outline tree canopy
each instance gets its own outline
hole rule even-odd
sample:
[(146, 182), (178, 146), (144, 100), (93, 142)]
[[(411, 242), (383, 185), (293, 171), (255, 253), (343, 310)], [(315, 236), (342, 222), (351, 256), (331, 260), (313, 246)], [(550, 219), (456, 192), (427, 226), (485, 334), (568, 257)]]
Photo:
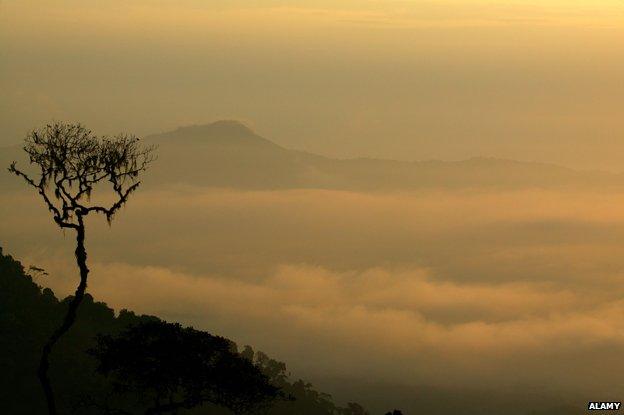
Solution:
[[(225, 397), (237, 402), (231, 394), (242, 388), (232, 386), (231, 382), (245, 380), (242, 398), (247, 400), (258, 392), (279, 389), (282, 397), (269, 402), (257, 412), (268, 415), (366, 415), (358, 404), (348, 404), (345, 408), (335, 404), (330, 395), (318, 391), (310, 383), (300, 379), (292, 380), (285, 364), (247, 346), (237, 355), (235, 342), (205, 332), (165, 322), (153, 316), (140, 316), (128, 310), (122, 310), (116, 313), (105, 304), (86, 294), (74, 328), (60, 340), (52, 356), (50, 371), (55, 383), (58, 400), (59, 412), (79, 415), (124, 414), (143, 414), (154, 405), (154, 400), (146, 401), (139, 391), (144, 390), (153, 398), (156, 390), (150, 388), (149, 379), (139, 380), (146, 377), (131, 366), (136, 362), (130, 356), (140, 357), (136, 367), (148, 366), (151, 358), (162, 361), (146, 373), (160, 380), (159, 370), (173, 374), (176, 368), (172, 363), (180, 359), (186, 368), (200, 357), (216, 356), (213, 350), (221, 350), (221, 364), (213, 367), (211, 374), (230, 372), (220, 385), (207, 379), (204, 390), (222, 391)], [(37, 285), (21, 264), (0, 250), (0, 372), (0, 412), (15, 415), (32, 415), (46, 412), (44, 397), (32, 392), (38, 388), (36, 373), (37, 361), (42, 346), (60, 318), (65, 314), (72, 297), (59, 300), (51, 290)], [(193, 409), (185, 409), (179, 413), (215, 415), (232, 415), (234, 406), (224, 406), (229, 399), (221, 399), (219, 403), (207, 402)], [(157, 350), (179, 350), (185, 344), (212, 345), (217, 349), (197, 351), (193, 358), (193, 349), (186, 351), (192, 356), (158, 356)], [(168, 391), (178, 384), (178, 394), (172, 394), (176, 400), (185, 395), (182, 386), (191, 379), (191, 375), (178, 372), (171, 380), (167, 380)], [(117, 348), (128, 343), (134, 344), (132, 351), (122, 351), (122, 361), (104, 361), (115, 356)], [(152, 340), (131, 339), (148, 331), (153, 331)], [(249, 365), (256, 367), (269, 381), (273, 388), (267, 389), (257, 371)], [(171, 344), (167, 341), (168, 333), (174, 334)], [(250, 381), (238, 376), (246, 372)], [(158, 343), (163, 343), (150, 352), (149, 348)], [(263, 387), (254, 389), (253, 384)], [(102, 360), (96, 355), (101, 352)]]
[[(17, 163), (13, 162), (9, 167), (9, 171), (21, 177), (32, 187), (36, 189), (53, 215), (53, 219), (60, 227), (73, 228), (79, 226), (78, 219), (92, 212), (104, 214), (110, 223), (116, 211), (127, 202), (128, 198), (139, 186), (138, 175), (154, 160), (153, 147), (141, 147), (137, 136), (122, 134), (113, 137), (97, 136), (81, 124), (56, 122), (40, 129), (31, 131), (25, 139), (23, 148), (29, 157), (30, 164), (36, 167), (36, 173), (28, 173), (18, 168)], [(115, 199), (107, 205), (90, 204), (90, 200), (93, 190), (99, 185), (107, 183), (115, 195)]]
[(167, 413), (183, 408), (190, 409), (208, 402), (227, 408), (236, 413), (245, 413), (266, 405), (279, 397), (279, 388), (270, 383), (268, 376), (261, 372), (260, 368), (238, 354), (234, 343), (224, 338), (177, 324), (158, 321), (150, 321), (129, 328), (118, 335), (98, 335), (96, 346), (88, 351), (98, 362), (98, 371), (111, 379), (114, 391), (120, 394), (130, 394), (138, 396), (149, 406), (145, 414)]

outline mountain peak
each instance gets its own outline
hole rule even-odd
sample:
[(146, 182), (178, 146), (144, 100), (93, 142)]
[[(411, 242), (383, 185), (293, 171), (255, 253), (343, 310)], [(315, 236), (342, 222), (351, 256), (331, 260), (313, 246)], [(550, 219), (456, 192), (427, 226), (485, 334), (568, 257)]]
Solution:
[(269, 145), (277, 147), (277, 145), (258, 135), (242, 122), (235, 120), (220, 120), (215, 122), (207, 124), (183, 126), (171, 131), (153, 135), (148, 137), (148, 140), (156, 142), (159, 144), (200, 144), (241, 145), (261, 145), (265, 146)]
[(256, 135), (251, 129), (241, 122), (236, 120), (220, 120), (207, 124), (183, 126), (175, 130), (175, 132), (179, 132), (185, 134), (205, 134), (212, 135), (219, 134), (223, 135), (250, 136)]

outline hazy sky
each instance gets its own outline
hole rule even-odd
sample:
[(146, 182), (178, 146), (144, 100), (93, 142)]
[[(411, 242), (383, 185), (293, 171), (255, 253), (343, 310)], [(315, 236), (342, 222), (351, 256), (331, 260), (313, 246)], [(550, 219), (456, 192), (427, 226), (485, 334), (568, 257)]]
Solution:
[(420, 1), (366, 0), (289, 1), (267, 0), (180, 1), (2, 0), (0, 4), (0, 143), (17, 143), (24, 131), (52, 118), (82, 121), (98, 132), (110, 133), (122, 130), (143, 134), (223, 118), (241, 119), (266, 136), (285, 146), (336, 156), (369, 156), (408, 159), (458, 159), (481, 155), (553, 162), (576, 167), (622, 170), (624, 123), (624, 2), (617, 0), (521, 0), (511, 1), (479, 0)]

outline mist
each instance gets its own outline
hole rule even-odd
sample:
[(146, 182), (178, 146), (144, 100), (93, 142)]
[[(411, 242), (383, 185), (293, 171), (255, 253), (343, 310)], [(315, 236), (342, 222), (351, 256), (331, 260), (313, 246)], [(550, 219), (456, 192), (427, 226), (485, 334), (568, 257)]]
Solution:
[[(95, 220), (88, 241), (92, 259), (90, 294), (118, 309), (127, 308), (190, 324), (231, 337), (242, 344), (252, 344), (287, 362), (294, 371), (320, 381), (331, 376), (394, 382), (403, 385), (491, 389), (501, 393), (521, 387), (583, 398), (592, 393), (615, 393), (622, 386), (615, 369), (622, 366), (619, 351), (623, 344), (622, 283), (623, 193), (528, 189), (512, 191), (438, 191), (369, 193), (321, 190), (245, 191), (230, 189), (188, 187), (142, 191), (111, 228)], [(31, 197), (17, 193), (3, 199), (0, 210), (3, 245), (27, 262), (44, 268), (53, 276), (38, 281), (63, 295), (70, 294), (76, 280), (69, 240), (64, 240)]]

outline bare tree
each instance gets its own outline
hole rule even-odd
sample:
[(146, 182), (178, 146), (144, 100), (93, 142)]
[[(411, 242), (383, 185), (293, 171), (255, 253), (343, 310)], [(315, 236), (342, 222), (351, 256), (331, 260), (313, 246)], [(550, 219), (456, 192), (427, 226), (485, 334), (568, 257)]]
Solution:
[[(43, 347), (38, 373), (45, 394), (49, 415), (57, 415), (57, 410), (52, 387), (48, 375), (49, 357), (55, 344), (74, 324), (78, 308), (84, 298), (89, 270), (87, 266), (87, 253), (85, 247), (85, 217), (91, 213), (104, 214), (109, 224), (118, 210), (127, 202), (129, 197), (140, 185), (138, 177), (154, 159), (152, 147), (141, 147), (137, 137), (123, 134), (111, 138), (97, 136), (80, 124), (57, 122), (28, 134), (25, 140), (24, 150), (37, 171), (32, 175), (18, 169), (15, 161), (10, 165), (9, 171), (21, 177), (39, 193), (53, 217), (54, 222), (62, 229), (69, 229), (76, 232), (76, 244), (75, 255), (80, 274), (80, 280), (62, 323), (53, 333)], [(110, 203), (91, 204), (92, 191), (97, 187), (109, 187), (112, 195)]]

